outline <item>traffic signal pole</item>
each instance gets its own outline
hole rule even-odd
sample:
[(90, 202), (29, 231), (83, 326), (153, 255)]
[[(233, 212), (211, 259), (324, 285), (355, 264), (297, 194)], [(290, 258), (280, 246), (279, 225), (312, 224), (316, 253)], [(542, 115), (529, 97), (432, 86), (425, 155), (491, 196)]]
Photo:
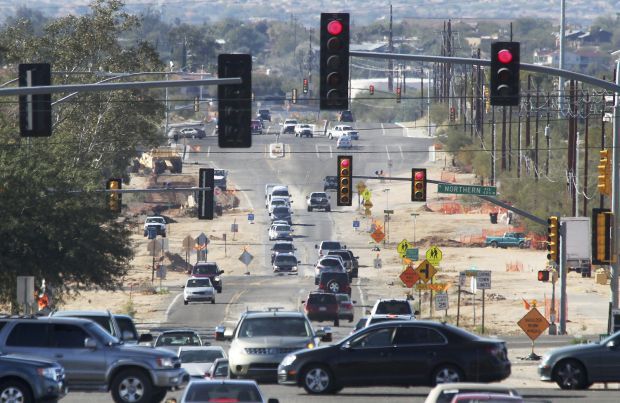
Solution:
[[(620, 172), (620, 152), (617, 147), (620, 147), (620, 90), (616, 90), (614, 107), (612, 161), (612, 201), (613, 225), (612, 255), (615, 259), (612, 260), (611, 269), (611, 281), (610, 279), (612, 309), (618, 309), (618, 281), (620, 266), (620, 259), (618, 255), (620, 251)], [(620, 86), (620, 60), (616, 60), (616, 73), (615, 82), (617, 86)]]
[[(566, 284), (567, 276), (567, 261), (566, 255), (567, 251), (566, 244), (566, 222), (560, 222), (560, 252), (559, 275), (560, 285), (559, 328), (559, 335), (566, 335), (566, 317), (567, 309), (566, 305), (567, 303), (566, 298), (567, 288)], [(555, 309), (554, 305), (551, 310)]]

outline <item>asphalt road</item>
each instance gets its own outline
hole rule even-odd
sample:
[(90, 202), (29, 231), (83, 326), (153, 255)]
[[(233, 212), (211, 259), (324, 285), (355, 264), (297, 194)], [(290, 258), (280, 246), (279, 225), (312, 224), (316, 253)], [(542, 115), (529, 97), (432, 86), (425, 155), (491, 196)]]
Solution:
[[(428, 158), (427, 151), (432, 139), (422, 137), (408, 137), (406, 130), (396, 125), (386, 124), (357, 124), (361, 140), (355, 141), (353, 150), (337, 150), (335, 141), (321, 137), (296, 139), (293, 135), (283, 135), (278, 139), (285, 144), (285, 157), (274, 159), (269, 156), (269, 144), (276, 140), (277, 125), (268, 128), (270, 134), (253, 137), (253, 148), (237, 150), (217, 148), (217, 138), (209, 137), (203, 140), (188, 140), (188, 145), (201, 145), (201, 152), (189, 154), (186, 162), (226, 169), (237, 187), (244, 190), (243, 195), (260, 218), (256, 224), (266, 226), (261, 236), (252, 247), (255, 251), (261, 248), (263, 252), (254, 254), (264, 261), (248, 276), (223, 276), (224, 285), (222, 293), (217, 295), (217, 304), (191, 304), (185, 307), (179, 297), (170, 307), (166, 323), (153, 331), (182, 327), (196, 329), (212, 344), (222, 344), (213, 340), (213, 328), (222, 323), (233, 327), (240, 313), (248, 309), (255, 310), (275, 306), (291, 309), (299, 309), (301, 300), (315, 288), (313, 280), (313, 266), (316, 260), (315, 244), (325, 239), (331, 239), (334, 228), (333, 214), (346, 214), (347, 209), (337, 208), (332, 197), (333, 212), (306, 212), (305, 196), (312, 191), (322, 191), (322, 178), (336, 173), (336, 157), (338, 153), (354, 155), (354, 175), (373, 175), (375, 171), (382, 170), (386, 173), (404, 171), (423, 163)], [(294, 201), (294, 241), (298, 249), (297, 253), (302, 262), (298, 276), (272, 275), (268, 250), (271, 244), (267, 237), (267, 216), (264, 203), (264, 185), (268, 183), (282, 183), (290, 185)], [(423, 402), (430, 388), (346, 388), (336, 396), (317, 397), (306, 395), (302, 389), (271, 384), (260, 385), (266, 396), (278, 398), (282, 402), (329, 402), (333, 401), (372, 402), (383, 400), (391, 402)], [(579, 392), (567, 392), (556, 389), (519, 389), (524, 396), (541, 401), (619, 402), (619, 390), (594, 390)], [(352, 299), (357, 300), (356, 317), (360, 317), (373, 301), (367, 301), (363, 282), (356, 278), (353, 284)], [(110, 402), (109, 394), (97, 393), (72, 393), (62, 402)], [(342, 322), (340, 327), (333, 328), (335, 341), (351, 332), (353, 324)], [(509, 346), (523, 346), (523, 339), (509, 340)], [(169, 397), (179, 397), (181, 392), (170, 393)], [(352, 250), (363, 245), (348, 245)], [(332, 323), (316, 323), (317, 327)], [(283, 118), (276, 115), (274, 121)]]

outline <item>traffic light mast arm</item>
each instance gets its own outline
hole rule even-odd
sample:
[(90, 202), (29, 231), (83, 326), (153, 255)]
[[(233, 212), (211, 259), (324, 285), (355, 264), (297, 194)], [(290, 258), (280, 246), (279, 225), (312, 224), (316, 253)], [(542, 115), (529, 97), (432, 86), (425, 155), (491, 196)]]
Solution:
[(82, 190), (77, 190), (67, 192), (69, 193), (149, 193), (172, 192), (184, 192), (205, 191), (212, 190), (208, 187), (196, 187), (188, 188), (182, 187), (184, 188), (161, 188), (139, 189), (108, 189)]
[[(530, 213), (505, 203), (493, 197), (478, 195), (474, 195), (480, 198), (491, 203), (511, 211), (528, 219), (542, 225), (547, 225), (547, 219), (540, 218)], [(405, 178), (391, 177), (363, 176), (354, 175), (353, 176), (354, 179), (367, 179), (376, 180), (381, 179), (393, 181), (406, 181), (411, 182), (412, 178), (410, 177)], [(450, 183), (431, 179), (426, 179), (426, 183), (439, 184), (455, 185), (454, 183)]]
[[(416, 55), (393, 53), (365, 52), (361, 51), (349, 51), (350, 57), (402, 60), (424, 62), (431, 62), (486, 66), (490, 66), (491, 60), (457, 57)], [(614, 92), (620, 92), (620, 85), (583, 74), (551, 67), (537, 65), (525, 63), (520, 63), (521, 70), (553, 75), (579, 81)]]

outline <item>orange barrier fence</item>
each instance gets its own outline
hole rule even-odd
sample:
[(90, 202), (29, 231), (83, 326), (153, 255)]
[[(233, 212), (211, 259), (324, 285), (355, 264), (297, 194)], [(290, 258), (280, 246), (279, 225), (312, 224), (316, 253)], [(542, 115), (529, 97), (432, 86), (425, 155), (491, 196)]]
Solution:
[(520, 262), (509, 262), (511, 263), (506, 263), (506, 272), (523, 272), (523, 264)]
[[(544, 300), (544, 315), (547, 320), (551, 323), (551, 298), (547, 298), (545, 295)], [(555, 323), (559, 323), (559, 315), (560, 307), (559, 298), (555, 298)], [(566, 298), (565, 313), (565, 317), (568, 321), (568, 298)]]

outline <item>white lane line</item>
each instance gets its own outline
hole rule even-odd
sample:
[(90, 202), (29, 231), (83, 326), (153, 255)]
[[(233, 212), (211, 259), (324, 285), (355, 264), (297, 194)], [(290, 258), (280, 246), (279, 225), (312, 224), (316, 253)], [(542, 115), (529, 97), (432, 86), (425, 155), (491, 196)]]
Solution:
[(319, 146), (318, 144), (315, 144), (315, 147), (317, 159), (320, 159)]
[(184, 294), (182, 293), (178, 293), (173, 300), (169, 305), (166, 311), (165, 316), (165, 323), (169, 322), (169, 315), (172, 308), (180, 297)]
[(361, 282), (359, 278), (357, 278), (357, 287), (359, 292), (360, 298), (360, 305), (359, 305), (361, 308), (361, 317), (366, 316), (365, 313), (365, 300), (362, 288), (361, 287)]
[(329, 145), (330, 155), (330, 159), (333, 158), (332, 147), (333, 146)]
[(210, 156), (211, 146), (208, 146), (207, 153), (207, 158), (211, 157)]
[(390, 160), (391, 160), (390, 154), (389, 151), (388, 147), (386, 144), (385, 148), (387, 156), (387, 159)]
[(381, 123), (382, 135), (385, 136), (386, 134), (385, 128), (383, 123)]
[(406, 159), (404, 158), (404, 154), (402, 148), (402, 146), (400, 145), (398, 145), (399, 151), (400, 149), (401, 160), (402, 160)]

